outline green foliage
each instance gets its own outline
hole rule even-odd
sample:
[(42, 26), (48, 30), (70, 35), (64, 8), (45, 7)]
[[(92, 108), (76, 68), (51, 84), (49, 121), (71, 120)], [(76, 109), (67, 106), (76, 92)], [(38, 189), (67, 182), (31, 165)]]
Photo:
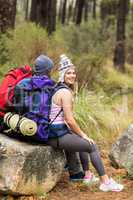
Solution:
[(78, 77), (79, 82), (81, 87), (87, 86), (92, 87), (94, 86), (94, 82), (95, 84), (99, 78), (99, 74), (101, 73), (103, 62), (104, 64), (104, 60), (103, 56), (96, 54), (84, 54), (83, 53), (82, 58), (81, 57), (77, 58), (78, 59), (74, 62), (76, 62)]
[(100, 87), (102, 87), (106, 93), (111, 94), (113, 95), (114, 93), (119, 94), (121, 93), (125, 90), (132, 89), (133, 85), (133, 82), (132, 75), (127, 74), (123, 74), (117, 71), (113, 68), (109, 67), (105, 67), (102, 72), (102, 79), (99, 79), (99, 80), (98, 84), (99, 82)]
[[(15, 30), (10, 31), (5, 35), (1, 41), (5, 44), (0, 47), (2, 52), (1, 55), (3, 59), (1, 59), (0, 64), (5, 66), (2, 68), (1, 66), (1, 75), (3, 74), (13, 66), (14, 67), (26, 64), (32, 65), (34, 63), (34, 59), (40, 54), (46, 54), (50, 56), (54, 61), (55, 65), (55, 69), (57, 69), (59, 60), (59, 54), (65, 53), (72, 58), (73, 62), (78, 68), (79, 79), (81, 86), (85, 85), (94, 86), (101, 73), (103, 65), (107, 56), (111, 52), (109, 37), (112, 41), (112, 32), (107, 32), (103, 34), (101, 31), (101, 25), (98, 21), (97, 23), (93, 21), (87, 24), (84, 24), (80, 27), (76, 27), (73, 25), (67, 27), (61, 28), (58, 24), (56, 33), (50, 37), (47, 36), (46, 30), (32, 23), (19, 23), (22, 25), (18, 25)], [(57, 79), (57, 73), (54, 73), (54, 78)]]
[(85, 53), (86, 54), (94, 53), (99, 54), (106, 54), (107, 49), (106, 46), (105, 39), (101, 33), (101, 25), (99, 21), (94, 21), (92, 20), (88, 23), (83, 24), (79, 27), (75, 27), (74, 25), (70, 25), (69, 27), (65, 27), (62, 31), (62, 38), (64, 35), (64, 38), (71, 54), (75, 56), (77, 55), (78, 56)]
[(10, 33), (12, 36), (12, 38), (7, 38), (7, 43), (6, 43), (9, 54), (10, 61), (15, 64), (16, 63), (19, 65), (29, 63), (34, 60), (35, 56), (41, 53), (42, 52), (46, 53), (47, 51), (48, 45), (46, 31), (39, 27), (37, 27), (33, 24), (24, 24), (26, 25), (19, 26), (12, 32), (11, 30)]
[(110, 47), (111, 42), (113, 35), (112, 37), (112, 32), (109, 30), (103, 33), (102, 30), (102, 26), (100, 22), (98, 21), (90, 21), (90, 23), (84, 24), (83, 23), (80, 27), (76, 27), (73, 25), (68, 26), (70, 27), (66, 27), (62, 28), (62, 33), (61, 38), (64, 38), (65, 43), (68, 49), (69, 54), (73, 61), (76, 66), (78, 66), (78, 70), (80, 77), (79, 75), (80, 86), (87, 85), (92, 85), (94, 79), (96, 80), (97, 74), (99, 77), (99, 74), (105, 61), (107, 56), (109, 55), (112, 50)]
[(47, 35), (47, 34), (46, 30), (32, 23), (26, 23), (16, 27), (16, 29), (8, 32), (8, 35), (11, 37), (5, 37), (5, 48), (6, 48), (8, 52), (8, 56), (7, 54), (6, 57), (10, 63), (16, 66), (17, 65), (31, 64), (33, 63), (35, 58), (40, 54), (44, 54), (48, 55), (54, 59), (55, 61), (59, 56), (61, 52), (64, 48), (62, 44), (61, 46), (61, 41), (60, 44), (56, 37), (50, 38)]
[[(117, 72), (114, 70), (108, 70), (108, 66), (104, 67), (107, 58), (112, 54), (113, 50), (112, 42), (114, 44), (114, 30), (113, 26), (107, 30), (103, 32), (102, 29), (102, 24), (98, 21), (89, 20), (91, 22), (83, 24), (79, 27), (76, 27), (73, 25), (63, 27), (57, 26), (57, 30), (53, 36), (48, 37), (46, 30), (32, 23), (22, 23), (13, 31), (9, 31), (6, 35), (2, 35), (0, 41), (1, 42), (0, 49), (0, 63), (1, 67), (0, 72), (0, 77), (8, 70), (13, 67), (21, 65), (28, 64), (32, 65), (34, 63), (34, 59), (40, 54), (46, 54), (50, 56), (54, 61), (56, 70), (58, 66), (59, 58), (59, 54), (65, 53), (70, 57), (77, 68), (78, 73), (79, 87), (83, 87), (86, 86), (94, 90), (101, 90), (101, 88), (108, 93), (108, 91), (113, 93), (120, 89), (124, 87), (131, 88), (132, 82), (131, 78), (127, 76)], [(55, 71), (54, 77), (57, 81), (58, 78), (58, 73), (59, 72)]]
[[(83, 130), (91, 137), (95, 139), (99, 139), (111, 141), (117, 135), (132, 122), (132, 117), (130, 112), (128, 112), (128, 103), (130, 104), (131, 103), (128, 98), (128, 102), (125, 102), (125, 100), (122, 96), (120, 99), (115, 99), (115, 100), (107, 96), (104, 92), (100, 92), (97, 94), (94, 92), (90, 92), (84, 88), (80, 90), (79, 94), (76, 98), (76, 102), (75, 107), (76, 118), (80, 125)], [(127, 109), (126, 111), (125, 105), (127, 103)]]
[[(119, 92), (126, 88), (127, 89), (132, 89), (133, 83), (132, 77), (133, 71), (131, 70), (131, 66), (127, 66), (128, 72), (127, 74), (122, 74), (113, 69), (112, 64), (105, 62), (112, 56), (114, 39), (114, 28), (113, 26), (103, 32), (101, 22), (91, 21), (88, 24), (82, 24), (79, 28), (72, 25), (65, 27), (61, 27), (57, 26), (57, 30), (53, 36), (49, 37), (44, 29), (31, 23), (27, 23), (17, 26), (14, 31), (10, 31), (5, 35), (0, 35), (0, 78), (11, 68), (19, 65), (30, 64), (30, 65), (34, 63), (34, 59), (40, 54), (46, 54), (54, 60), (55, 66), (55, 71), (53, 76), (57, 81), (58, 77), (57, 69), (59, 60), (59, 55), (63, 53), (67, 54), (71, 58), (77, 69), (80, 89), (79, 94), (76, 99), (75, 110), (77, 119), (82, 129), (93, 138), (104, 139), (104, 137), (111, 139), (112, 138), (132, 122), (132, 117), (130, 113), (123, 113), (124, 101), (123, 96), (118, 96)], [(132, 96), (130, 96), (126, 105), (131, 111), (133, 106), (132, 101)], [(128, 31), (129, 36), (128, 45), (132, 45), (131, 31)], [(88, 88), (92, 90), (95, 92), (89, 92)], [(132, 30), (130, 26), (128, 30)], [(130, 53), (129, 49), (128, 53)]]
[(8, 51), (7, 51), (5, 43), (6, 43), (7, 34), (4, 34), (0, 33), (0, 63), (3, 64), (7, 62), (8, 60)]

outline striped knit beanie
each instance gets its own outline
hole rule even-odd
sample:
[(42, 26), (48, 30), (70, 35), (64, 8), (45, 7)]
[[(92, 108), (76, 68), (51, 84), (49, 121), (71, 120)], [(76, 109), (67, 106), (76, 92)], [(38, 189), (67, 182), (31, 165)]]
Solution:
[(64, 76), (66, 72), (70, 67), (74, 67), (74, 66), (69, 58), (64, 54), (60, 55), (59, 70), (59, 82), (64, 82)]

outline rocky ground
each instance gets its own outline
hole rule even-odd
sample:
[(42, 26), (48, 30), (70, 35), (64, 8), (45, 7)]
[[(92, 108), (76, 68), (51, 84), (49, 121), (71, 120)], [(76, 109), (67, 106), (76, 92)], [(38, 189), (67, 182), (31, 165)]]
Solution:
[(101, 155), (103, 159), (106, 169), (107, 173), (111, 176), (116, 180), (124, 184), (124, 190), (121, 192), (107, 192), (107, 193), (99, 191), (98, 186), (99, 185), (86, 186), (81, 183), (73, 183), (69, 181), (69, 179), (68, 172), (64, 171), (64, 172), (61, 179), (53, 190), (48, 194), (44, 197), (37, 197), (29, 196), (31, 197), (26, 196), (13, 198), (14, 197), (0, 197), (0, 200), (133, 200), (133, 180), (129, 180), (127, 177), (127, 174), (125, 170), (121, 169), (115, 169), (110, 165), (108, 157), (108, 152), (107, 150), (105, 151), (101, 151)]
[(68, 174), (69, 173), (65, 172), (64, 173), (61, 180), (56, 186), (49, 194), (46, 199), (49, 200), (94, 200), (133, 200), (133, 180), (131, 180), (127, 179), (127, 175), (125, 170), (121, 169), (115, 169), (112, 167), (110, 165), (108, 157), (108, 152), (106, 151), (102, 151), (102, 156), (104, 163), (106, 167), (106, 170), (110, 176), (112, 176), (114, 179), (119, 181), (124, 184), (124, 190), (121, 192), (109, 192), (107, 193), (99, 191), (98, 186), (98, 185), (89, 186), (89, 187), (84, 185), (81, 183), (71, 183), (69, 180)]

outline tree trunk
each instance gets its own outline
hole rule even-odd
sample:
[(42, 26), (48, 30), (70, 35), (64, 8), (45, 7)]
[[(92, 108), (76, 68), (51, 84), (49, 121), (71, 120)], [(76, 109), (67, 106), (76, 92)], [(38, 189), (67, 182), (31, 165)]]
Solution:
[(67, 21), (69, 24), (70, 20), (74, 20), (73, 19), (74, 12), (73, 14), (74, 10), (74, 0), (72, 0), (68, 7), (68, 14)]
[(17, 0), (0, 0), (0, 32), (4, 33), (9, 28), (14, 28), (15, 24), (16, 8), (16, 6)]
[(93, 14), (92, 15), (93, 19), (96, 19), (96, 0), (93, 0)]
[(108, 11), (107, 5), (104, 0), (102, 0), (100, 3), (100, 17), (102, 21), (102, 23), (105, 19), (107, 15)]
[(116, 40), (116, 44), (114, 54), (114, 65), (116, 69), (122, 72), (125, 72), (125, 38), (126, 40), (125, 34), (126, 20), (126, 16), (128, 12), (129, 2), (129, 0), (119, 0), (118, 5), (117, 21), (117, 25)]
[(113, 23), (113, 25), (116, 17), (114, 17), (114, 19), (111, 17), (109, 17), (113, 15), (116, 16), (117, 14), (117, 5), (119, 0), (115, 1), (117, 0), (112, 0), (108, 1), (102, 0), (100, 4), (100, 15), (103, 26), (103, 29), (107, 29), (110, 25), (111, 24)]
[(87, 22), (88, 21), (88, 17), (89, 7), (89, 1), (87, 0), (85, 0), (84, 11), (84, 21)]
[(76, 18), (78, 9), (79, 0), (76, 0), (75, 3), (73, 16), (73, 22), (76, 22)]
[(61, 22), (62, 14), (63, 1), (63, 0), (58, 1), (60, 2), (59, 6), (58, 17), (58, 21)]
[(49, 0), (48, 3), (49, 1), (48, 6), (48, 23), (47, 30), (49, 35), (51, 35), (56, 29), (56, 8), (57, 0)]
[(43, 27), (47, 27), (48, 23), (48, 4), (49, 0), (44, 0), (46, 1), (40, 0), (32, 0), (31, 9), (30, 20), (36, 23), (36, 24), (40, 24)]
[(36, 22), (37, 18), (37, 14), (36, 10), (37, 6), (37, 0), (32, 0), (31, 5), (30, 18), (30, 19), (32, 22)]
[(50, 11), (51, 13), (49, 5), (51, 2), (51, 0), (44, 0), (46, 1), (42, 0), (39, 0), (38, 2), (37, 17), (37, 23), (41, 25), (43, 27), (47, 28), (48, 26), (48, 22), (49, 24), (48, 19), (48, 15)]
[(76, 21), (76, 25), (80, 25), (82, 21), (83, 9), (85, 4), (85, 0), (78, 0), (77, 12)]
[(26, 0), (25, 5), (25, 20), (27, 21), (29, 18), (29, 0)]
[(48, 32), (49, 35), (54, 31), (56, 30), (56, 6), (57, 0), (32, 0), (31, 11), (31, 15), (30, 19), (38, 24), (42, 25), (41, 26), (46, 28)]
[(63, 4), (62, 13), (62, 18), (61, 23), (64, 24), (65, 24), (66, 16), (66, 8), (67, 0), (64, 0)]

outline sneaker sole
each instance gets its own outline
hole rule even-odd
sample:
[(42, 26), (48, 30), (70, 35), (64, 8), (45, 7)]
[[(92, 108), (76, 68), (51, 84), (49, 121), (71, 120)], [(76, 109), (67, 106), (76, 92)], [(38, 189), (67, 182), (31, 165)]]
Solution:
[(120, 192), (124, 189), (122, 188), (123, 189), (119, 189), (107, 190), (103, 190), (99, 188), (101, 191), (106, 192)]
[(89, 185), (96, 184), (100, 181), (98, 179), (97, 181), (93, 181), (87, 182), (88, 181), (83, 181), (84, 184)]
[(73, 182), (80, 182), (84, 180), (82, 179), (74, 179), (76, 180), (72, 179), (74, 180), (71, 179), (68, 181)]

